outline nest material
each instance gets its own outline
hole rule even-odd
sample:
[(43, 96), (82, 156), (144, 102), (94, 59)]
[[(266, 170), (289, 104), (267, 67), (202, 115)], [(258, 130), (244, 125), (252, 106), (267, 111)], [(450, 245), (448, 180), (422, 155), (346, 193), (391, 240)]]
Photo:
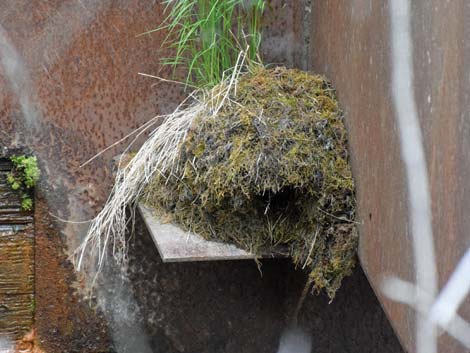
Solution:
[(146, 188), (145, 202), (157, 210), (160, 215), (206, 238), (234, 243), (242, 248), (257, 253), (264, 249), (281, 246), (286, 247), (296, 266), (309, 269), (316, 290), (324, 289), (332, 299), (344, 276), (348, 275), (354, 265), (357, 235), (354, 223), (355, 211), (354, 185), (348, 160), (347, 139), (342, 113), (338, 106), (334, 89), (324, 77), (284, 68), (267, 69), (258, 68), (241, 76), (234, 91), (216, 116), (201, 115), (195, 118), (185, 139), (181, 145), (177, 166), (171, 173), (158, 174)]

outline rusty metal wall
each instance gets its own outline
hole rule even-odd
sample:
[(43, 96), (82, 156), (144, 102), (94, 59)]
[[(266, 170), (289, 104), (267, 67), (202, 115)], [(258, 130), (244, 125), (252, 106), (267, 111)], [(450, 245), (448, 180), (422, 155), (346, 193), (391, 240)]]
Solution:
[[(9, 0), (0, 2), (0, 146), (24, 146), (38, 157), (43, 176), (37, 189), (39, 198), (36, 228), (36, 304), (35, 327), (39, 342), (44, 350), (50, 352), (91, 352), (104, 351), (109, 345), (104, 321), (74, 294), (79, 286), (66, 254), (77, 245), (83, 233), (84, 228), (58, 221), (56, 217), (74, 220), (88, 219), (100, 206), (111, 184), (110, 159), (122, 146), (109, 152), (87, 167), (79, 168), (80, 164), (155, 115), (172, 108), (180, 98), (180, 91), (174, 86), (153, 86), (155, 81), (138, 76), (138, 72), (165, 75), (158, 64), (162, 34), (138, 37), (137, 35), (158, 25), (163, 17), (160, 1), (80, 0), (33, 1), (27, 0)], [(57, 234), (62, 229), (62, 237)]]
[[(364, 269), (403, 344), (410, 352), (414, 352), (414, 312), (403, 305), (390, 302), (381, 292), (380, 285), (385, 275), (395, 275), (406, 280), (414, 281), (413, 262), (407, 216), (407, 202), (406, 183), (392, 104), (391, 91), (390, 19), (388, 1), (344, 0), (312, 1), (310, 69), (325, 74), (333, 81), (346, 114), (354, 173), (357, 182), (361, 240), (360, 245), (360, 257)], [(470, 4), (464, 0), (458, 1), (412, 1), (412, 33), (414, 48), (414, 85), (430, 178), (434, 234), (437, 251), (440, 285), (443, 285), (459, 259), (470, 245), (470, 182), (470, 160), (468, 156), (470, 149), (470, 73), (466, 65), (470, 52), (470, 30), (467, 19), (470, 14)], [(467, 350), (445, 335), (440, 340), (440, 352), (461, 353)], [(466, 320), (470, 319), (470, 300), (466, 300), (459, 312)]]
[[(158, 65), (159, 50), (162, 33), (149, 36), (135, 37), (139, 34), (158, 25), (162, 16), (162, 8), (154, 1), (36, 1), (8, 1), (0, 3), (0, 21), (4, 38), (16, 51), (17, 56), (23, 63), (9, 78), (5, 62), (0, 69), (0, 108), (2, 139), (9, 143), (18, 143), (28, 146), (39, 156), (50, 184), (64, 187), (70, 201), (81, 202), (93, 208), (101, 200), (109, 182), (108, 160), (117, 150), (112, 151), (88, 167), (79, 168), (80, 164), (102, 149), (113, 143), (157, 113), (171, 108), (179, 99), (179, 92), (175, 86), (152, 86), (155, 82), (139, 76), (137, 72), (158, 73), (161, 69)], [(58, 207), (57, 212), (60, 216), (68, 217), (66, 209)], [(3, 44), (4, 60), (9, 60), (11, 50), (7, 50)]]

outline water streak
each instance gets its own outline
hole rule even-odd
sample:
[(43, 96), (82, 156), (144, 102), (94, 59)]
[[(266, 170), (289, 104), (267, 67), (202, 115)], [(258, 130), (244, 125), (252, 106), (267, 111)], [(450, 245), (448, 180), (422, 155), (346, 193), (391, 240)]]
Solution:
[[(435, 353), (437, 349), (437, 332), (433, 324), (425, 317), (428, 312), (437, 293), (437, 276), (431, 218), (431, 204), (427, 168), (421, 131), (413, 86), (414, 81), (413, 64), (413, 45), (411, 31), (411, 0), (389, 0), (391, 24), (392, 58), (392, 94), (395, 114), (399, 129), (401, 153), (405, 166), (408, 196), (409, 218), (411, 225), (411, 237), (414, 255), (416, 284), (418, 288), (417, 308), (418, 312), (416, 326), (416, 345), (418, 353)], [(428, 293), (427, 297), (419, 294), (419, 293)]]
[(37, 127), (39, 119), (39, 112), (33, 103), (32, 98), (34, 95), (32, 82), (28, 71), (21, 56), (9, 38), (4, 28), (0, 25), (0, 64), (13, 92), (18, 98), (25, 123), (27, 128), (33, 128)]
[(14, 349), (13, 343), (11, 341), (4, 337), (0, 337), (0, 353), (10, 353), (15, 350)]
[(280, 341), (279, 347), (277, 353), (311, 353), (312, 345), (312, 337), (304, 331), (299, 328), (288, 328), (282, 335)]

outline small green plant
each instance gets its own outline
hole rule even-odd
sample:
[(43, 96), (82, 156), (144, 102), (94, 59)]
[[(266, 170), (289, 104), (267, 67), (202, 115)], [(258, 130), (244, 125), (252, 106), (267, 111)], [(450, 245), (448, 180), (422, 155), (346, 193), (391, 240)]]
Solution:
[(34, 314), (35, 313), (36, 305), (35, 299), (36, 298), (32, 297), (29, 307), (29, 308), (31, 312), (32, 313)]
[(168, 15), (162, 25), (156, 29), (146, 32), (146, 34), (164, 29), (169, 31), (163, 45), (175, 50), (175, 55), (162, 60), (163, 64), (172, 66), (174, 70), (179, 66), (184, 67), (187, 71), (186, 84), (202, 88), (211, 88), (220, 83), (223, 79), (224, 74), (229, 76), (235, 65), (239, 51), (248, 47), (247, 59), (257, 61), (261, 39), (261, 19), (265, 6), (265, 0), (165, 0), (166, 7), (165, 11)]
[(40, 176), (40, 170), (38, 166), (36, 157), (22, 155), (20, 156), (13, 156), (9, 158), (13, 164), (13, 169), (7, 176), (7, 181), (12, 189), (20, 191), (22, 209), (28, 211), (32, 209), (33, 205), (33, 201), (30, 195), (30, 191), (36, 184)]

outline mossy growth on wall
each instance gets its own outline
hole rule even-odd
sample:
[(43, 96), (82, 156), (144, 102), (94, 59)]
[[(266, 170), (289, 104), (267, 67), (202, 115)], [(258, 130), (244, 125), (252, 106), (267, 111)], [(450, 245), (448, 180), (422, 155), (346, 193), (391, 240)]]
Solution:
[(7, 176), (7, 181), (12, 189), (20, 192), (22, 210), (29, 211), (33, 209), (33, 199), (31, 195), (31, 191), (39, 179), (40, 175), (40, 170), (37, 163), (37, 157), (21, 155), (19, 156), (13, 156), (9, 158), (13, 164), (13, 169)]
[(297, 267), (309, 270), (316, 290), (324, 289), (332, 299), (344, 276), (350, 273), (355, 261), (357, 235), (354, 222), (355, 210), (354, 184), (348, 160), (347, 138), (342, 115), (334, 90), (324, 77), (284, 68), (269, 69), (258, 67), (241, 77), (234, 92), (217, 116), (209, 118), (202, 116), (196, 119), (182, 145), (178, 164), (171, 174), (157, 175), (147, 187), (144, 200), (165, 218), (207, 238), (233, 243), (245, 249), (259, 254), (263, 248), (285, 247)]

